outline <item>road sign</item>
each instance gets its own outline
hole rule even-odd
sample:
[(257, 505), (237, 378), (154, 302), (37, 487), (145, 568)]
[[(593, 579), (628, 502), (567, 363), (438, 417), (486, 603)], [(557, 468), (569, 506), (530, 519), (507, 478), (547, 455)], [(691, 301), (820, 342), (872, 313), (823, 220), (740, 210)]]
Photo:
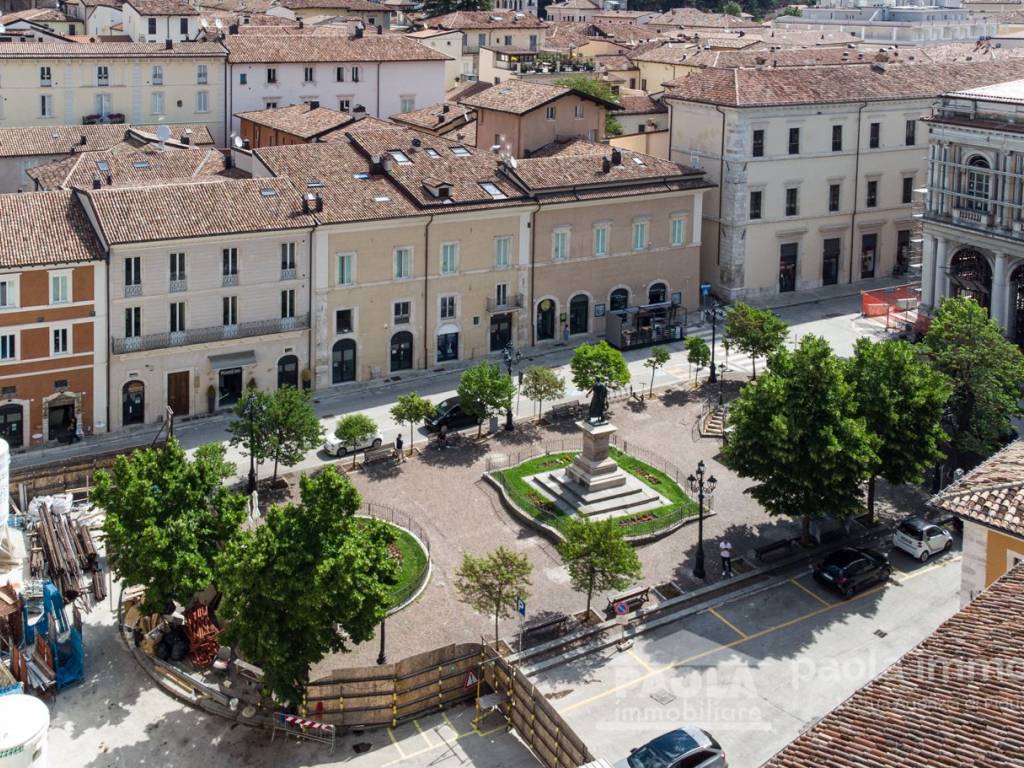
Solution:
[(621, 601), (614, 604), (613, 608), (614, 612), (617, 616), (622, 616), (626, 615), (629, 611), (629, 606), (627, 601)]
[(519, 616), (525, 617), (526, 609), (526, 605), (524, 600), (520, 598), (517, 598), (517, 612), (521, 615)]
[(477, 684), (478, 680), (475, 674), (471, 671), (467, 674), (464, 686), (467, 689), (473, 688)]

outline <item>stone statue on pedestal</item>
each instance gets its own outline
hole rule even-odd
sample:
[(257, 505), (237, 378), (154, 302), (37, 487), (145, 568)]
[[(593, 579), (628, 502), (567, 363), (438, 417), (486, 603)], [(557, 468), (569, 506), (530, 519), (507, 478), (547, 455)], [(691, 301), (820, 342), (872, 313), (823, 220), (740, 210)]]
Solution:
[(607, 397), (607, 387), (601, 380), (596, 381), (591, 390), (592, 394), (588, 415), (588, 421), (593, 424), (600, 424), (606, 422)]

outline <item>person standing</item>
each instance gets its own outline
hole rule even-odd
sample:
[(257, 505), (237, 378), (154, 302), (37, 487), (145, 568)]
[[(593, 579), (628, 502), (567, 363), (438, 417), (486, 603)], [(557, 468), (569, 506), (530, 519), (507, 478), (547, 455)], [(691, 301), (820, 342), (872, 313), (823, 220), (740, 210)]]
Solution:
[(447, 433), (447, 424), (441, 424), (439, 431), (439, 441), (441, 449), (446, 449)]
[(77, 418), (73, 413), (68, 426), (69, 436), (69, 443), (73, 443), (78, 440), (78, 436), (77, 432), (78, 426)]
[(401, 462), (405, 461), (404, 445), (402, 435), (398, 434), (395, 441), (395, 447), (398, 454)]
[(733, 573), (731, 561), (731, 557), (732, 545), (727, 539), (723, 539), (719, 545), (723, 576), (728, 577), (732, 577)]

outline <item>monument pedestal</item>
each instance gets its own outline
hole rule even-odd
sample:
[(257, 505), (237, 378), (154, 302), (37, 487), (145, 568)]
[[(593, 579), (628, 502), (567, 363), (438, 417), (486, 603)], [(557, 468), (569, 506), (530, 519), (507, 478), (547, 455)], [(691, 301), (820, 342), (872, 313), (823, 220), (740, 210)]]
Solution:
[(609, 442), (612, 435), (617, 431), (616, 427), (608, 423), (594, 425), (586, 421), (577, 421), (576, 426), (580, 428), (583, 438), (583, 450), (564, 471), (568, 479), (580, 486), (581, 490), (585, 493), (615, 488), (626, 484), (627, 475), (609, 456)]

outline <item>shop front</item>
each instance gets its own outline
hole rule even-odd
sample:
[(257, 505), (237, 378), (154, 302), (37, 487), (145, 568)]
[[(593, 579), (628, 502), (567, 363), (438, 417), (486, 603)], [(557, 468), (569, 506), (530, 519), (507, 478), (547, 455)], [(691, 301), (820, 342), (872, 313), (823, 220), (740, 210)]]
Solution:
[(623, 351), (648, 346), (682, 340), (685, 334), (687, 310), (676, 301), (664, 301), (649, 304), (608, 311), (606, 318), (606, 339), (611, 346)]

